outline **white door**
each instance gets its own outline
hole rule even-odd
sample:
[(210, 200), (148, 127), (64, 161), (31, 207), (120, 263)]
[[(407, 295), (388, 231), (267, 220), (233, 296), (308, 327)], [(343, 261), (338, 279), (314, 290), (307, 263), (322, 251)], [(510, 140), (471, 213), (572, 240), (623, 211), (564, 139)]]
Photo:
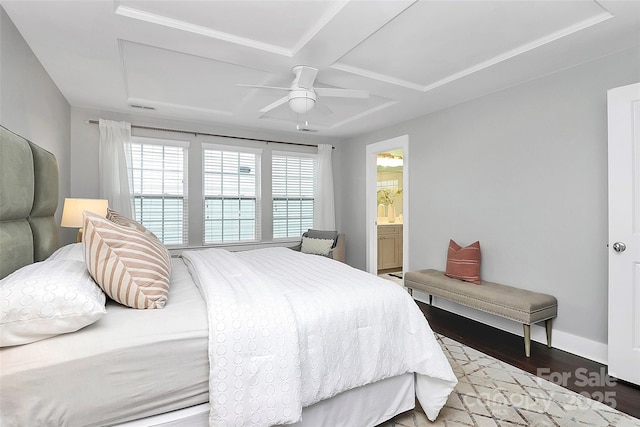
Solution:
[(608, 95), (608, 114), (609, 234), (609, 258), (608, 359), (610, 375), (640, 385), (640, 83), (609, 90)]

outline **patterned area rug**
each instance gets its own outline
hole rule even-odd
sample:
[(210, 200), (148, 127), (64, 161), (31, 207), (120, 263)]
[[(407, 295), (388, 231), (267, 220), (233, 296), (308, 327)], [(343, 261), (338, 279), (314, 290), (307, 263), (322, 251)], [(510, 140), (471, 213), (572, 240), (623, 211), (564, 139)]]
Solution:
[(387, 427), (471, 426), (475, 427), (496, 426), (607, 426), (615, 427), (640, 426), (640, 420), (627, 415), (600, 403), (512, 366), (441, 335), (435, 334), (450, 362), (459, 382), (435, 422), (431, 423), (419, 409), (401, 414), (379, 427)]
[(402, 272), (397, 272), (399, 273), (389, 273), (379, 274), (379, 277), (389, 280), (390, 280), (401, 286), (403, 286)]

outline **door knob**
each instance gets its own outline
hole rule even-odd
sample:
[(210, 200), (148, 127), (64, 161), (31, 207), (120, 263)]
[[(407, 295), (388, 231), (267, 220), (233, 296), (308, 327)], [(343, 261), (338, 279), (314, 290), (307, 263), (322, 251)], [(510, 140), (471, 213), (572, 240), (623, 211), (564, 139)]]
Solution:
[(624, 252), (626, 249), (626, 245), (622, 242), (615, 242), (612, 247), (613, 247), (613, 250), (618, 253)]

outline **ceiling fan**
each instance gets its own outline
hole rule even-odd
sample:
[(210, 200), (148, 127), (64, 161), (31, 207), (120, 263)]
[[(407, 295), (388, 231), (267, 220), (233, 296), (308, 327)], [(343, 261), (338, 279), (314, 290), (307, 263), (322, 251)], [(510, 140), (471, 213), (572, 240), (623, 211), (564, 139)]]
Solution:
[(366, 98), (370, 97), (368, 90), (314, 87), (313, 84), (319, 71), (315, 68), (303, 65), (294, 66), (292, 70), (295, 77), (290, 87), (281, 87), (257, 85), (245, 84), (238, 84), (238, 86), (258, 88), (261, 89), (271, 89), (288, 91), (287, 95), (266, 106), (259, 111), (264, 114), (287, 102), (292, 110), (299, 114), (304, 114), (313, 108), (318, 97)]

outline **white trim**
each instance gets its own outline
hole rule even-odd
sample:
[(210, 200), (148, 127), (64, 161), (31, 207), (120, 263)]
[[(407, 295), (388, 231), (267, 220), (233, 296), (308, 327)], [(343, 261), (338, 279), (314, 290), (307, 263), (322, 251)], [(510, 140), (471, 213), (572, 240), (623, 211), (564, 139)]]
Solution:
[(386, 83), (422, 92), (427, 92), (457, 80), (533, 50), (557, 40), (605, 21), (614, 17), (611, 13), (603, 9), (603, 11), (593, 16), (581, 21), (539, 38), (481, 62), (429, 84), (426, 85), (402, 79), (361, 68), (338, 62), (334, 63), (330, 68), (376, 80)]
[(229, 151), (236, 152), (249, 153), (253, 154), (262, 155), (264, 150), (261, 148), (240, 146), (236, 145), (227, 145), (215, 143), (206, 142), (202, 142), (201, 145), (203, 151), (206, 150)]
[(380, 81), (389, 84), (423, 92), (425, 87), (424, 85), (376, 72), (362, 68), (343, 63), (337, 62), (328, 67), (333, 69), (361, 76), (367, 78)]
[(400, 101), (389, 101), (380, 105), (379, 105), (355, 115), (347, 118), (339, 122), (337, 122), (330, 126), (329, 129), (333, 129), (341, 126), (350, 122), (357, 120), (374, 113), (390, 107), (398, 103)]
[(292, 57), (292, 51), (283, 47), (231, 34), (179, 20), (156, 14), (125, 6), (119, 5), (114, 12), (119, 15), (183, 31), (223, 41), (288, 57)]
[(426, 92), (485, 69), (525, 53), (579, 31), (590, 27), (613, 17), (610, 13), (604, 11), (594, 16), (537, 39), (484, 61), (444, 78), (424, 87), (422, 90)]
[(141, 104), (150, 107), (156, 108), (156, 110), (166, 108), (164, 107), (179, 109), (185, 111), (200, 113), (221, 115), (228, 116), (233, 116), (233, 112), (229, 111), (218, 110), (198, 107), (191, 106), (183, 104), (159, 101), (145, 98), (132, 97), (128, 97), (127, 100), (128, 104)]
[(272, 150), (272, 159), (273, 157), (274, 156), (295, 157), (306, 158), (316, 159), (318, 158), (318, 154), (313, 152), (293, 151)]
[(345, 1), (344, 0), (337, 2), (311, 26), (310, 26), (308, 30), (295, 44), (289, 52), (289, 56), (293, 57), (299, 53), (301, 49), (319, 33), (326, 25), (332, 21), (335, 17), (347, 4), (349, 0)]
[(403, 272), (408, 271), (409, 249), (409, 227), (410, 223), (409, 194), (409, 157), (409, 135), (404, 135), (371, 144), (366, 146), (366, 161), (365, 170), (366, 176), (365, 185), (366, 203), (365, 207), (366, 229), (366, 271), (377, 275), (377, 178), (377, 153), (397, 149), (402, 149), (404, 158), (403, 173)]
[(142, 136), (131, 136), (131, 143), (157, 145), (171, 146), (180, 147), (187, 149), (190, 147), (190, 141), (181, 140), (163, 139), (154, 137)]
[[(607, 365), (607, 344), (598, 342), (553, 328), (552, 333), (552, 347), (558, 349)], [(432, 300), (434, 306), (442, 309), (519, 336), (523, 336), (523, 327), (520, 323), (471, 308), (436, 297)], [(546, 345), (546, 331), (543, 323), (531, 325), (531, 340), (541, 343)], [(413, 296), (415, 300), (428, 304), (428, 294), (414, 289)], [(522, 351), (524, 355), (524, 344), (522, 344)]]

